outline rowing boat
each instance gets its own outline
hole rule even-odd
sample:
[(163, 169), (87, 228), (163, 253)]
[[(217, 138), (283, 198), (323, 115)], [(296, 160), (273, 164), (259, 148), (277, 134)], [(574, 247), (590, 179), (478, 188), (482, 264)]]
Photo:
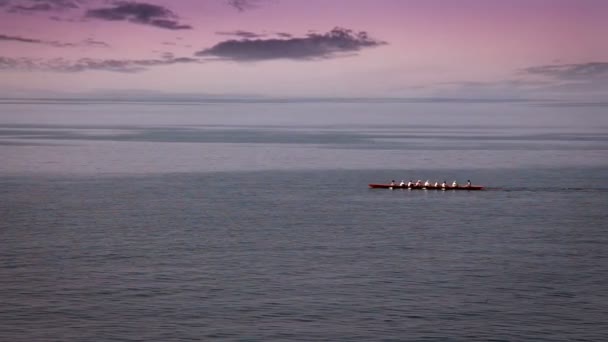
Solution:
[(476, 190), (484, 190), (483, 186), (474, 185), (468, 186), (467, 185), (454, 187), (450, 186), (444, 186), (446, 187), (438, 186), (432, 186), (434, 185), (426, 186), (421, 185), (417, 186), (413, 185), (409, 187), (406, 185), (400, 186), (402, 185), (380, 184), (369, 184), (369, 188), (376, 189), (397, 189), (420, 190), (465, 190), (469, 191)]

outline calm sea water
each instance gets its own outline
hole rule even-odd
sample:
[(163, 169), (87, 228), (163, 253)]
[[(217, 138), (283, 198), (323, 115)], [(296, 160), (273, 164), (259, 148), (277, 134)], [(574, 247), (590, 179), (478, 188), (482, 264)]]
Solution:
[[(0, 341), (186, 341), (190, 340), (287, 341), (342, 340), (349, 341), (402, 340), (425, 341), (602, 341), (608, 338), (608, 119), (603, 108), (534, 106), (526, 104), (371, 104), (319, 103), (181, 104), (35, 103), (0, 103)], [(367, 189), (367, 183), (425, 179), (471, 181), (490, 188), (482, 192), (389, 191)]]

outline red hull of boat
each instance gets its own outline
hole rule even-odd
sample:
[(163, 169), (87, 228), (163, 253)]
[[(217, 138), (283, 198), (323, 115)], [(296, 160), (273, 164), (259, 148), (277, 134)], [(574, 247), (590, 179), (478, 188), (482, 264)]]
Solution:
[(420, 186), (415, 186), (407, 187), (407, 185), (402, 186), (398, 185), (382, 184), (369, 184), (369, 188), (392, 189), (400, 189), (423, 190), (465, 190), (469, 191), (476, 190), (484, 190), (484, 187), (475, 185), (469, 186), (456, 186), (458, 187), (446, 186), (444, 189), (440, 186), (437, 187), (433, 186), (426, 186), (428, 187)]

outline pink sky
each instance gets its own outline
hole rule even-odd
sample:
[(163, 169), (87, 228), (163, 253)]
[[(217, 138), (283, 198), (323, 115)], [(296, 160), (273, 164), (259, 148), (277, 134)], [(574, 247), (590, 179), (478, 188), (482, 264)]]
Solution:
[[(435, 1), (431, 0), (273, 0), (239, 1), (246, 6), (241, 12), (226, 0), (149, 0), (133, 2), (130, 7), (100, 0), (64, 0), (62, 8), (56, 7), (57, 1), (0, 0), (0, 91), (9, 96), (34, 96), (113, 92), (151, 92), (225, 95), (379, 97), (457, 96), (464, 97), (546, 97), (601, 98), (608, 94), (608, 19), (608, 0), (520, 0), (502, 1), (468, 0)], [(327, 33), (336, 27), (353, 30), (347, 37), (331, 37)], [(237, 30), (262, 35), (250, 38), (217, 34)], [(41, 3), (53, 4), (37, 10), (31, 6)], [(228, 40), (237, 40), (230, 47), (219, 44)], [(189, 25), (181, 30), (166, 25)], [(361, 31), (367, 32), (367, 39), (355, 35)], [(279, 31), (293, 36), (278, 36)]]

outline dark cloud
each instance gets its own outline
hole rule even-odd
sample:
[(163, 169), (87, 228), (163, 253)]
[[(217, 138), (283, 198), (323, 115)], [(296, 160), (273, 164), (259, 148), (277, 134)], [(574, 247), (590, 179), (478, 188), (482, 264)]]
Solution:
[(282, 32), (276, 32), (275, 34), (280, 37), (283, 38), (292, 38), (293, 36), (293, 35), (288, 33)]
[(174, 20), (160, 19), (155, 19), (149, 22), (150, 25), (165, 29), (176, 30), (191, 29), (193, 28), (189, 25), (179, 24), (178, 22)]
[(28, 38), (19, 36), (11, 36), (0, 34), (0, 42), (4, 41), (24, 43), (33, 44), (39, 44), (57, 47), (70, 47), (85, 46), (106, 47), (110, 47), (107, 43), (99, 41), (94, 40), (90, 38), (83, 41), (79, 43), (67, 43), (55, 41), (50, 41), (32, 38)]
[(252, 32), (240, 30), (236, 30), (234, 31), (220, 31), (214, 32), (218, 35), (232, 36), (236, 36), (242, 38), (250, 39), (257, 38), (261, 38), (267, 36), (264, 34), (259, 34)]
[(49, 4), (56, 9), (76, 9), (86, 2), (86, 0), (30, 0), (30, 1), (38, 3), (44, 3)]
[(145, 3), (129, 2), (118, 2), (113, 7), (92, 9), (86, 12), (86, 17), (111, 21), (127, 21), (135, 23), (153, 26), (165, 29), (175, 30), (192, 29), (190, 25), (181, 24), (177, 21), (178, 17), (170, 10), (162, 6)]
[(69, 43), (65, 43), (54, 41), (49, 41), (38, 39), (21, 37), (19, 36), (12, 36), (4, 35), (0, 34), (0, 41), (8, 41), (24, 43), (36, 44), (40, 44), (58, 47), (72, 47), (77, 46), (77, 44)]
[(82, 42), (83, 46), (84, 45), (100, 47), (109, 47), (109, 44), (106, 43), (102, 41), (98, 41), (91, 38), (89, 38)]
[(8, 5), (8, 11), (14, 13), (33, 13), (38, 12), (61, 11), (75, 9), (79, 8), (86, 0), (16, 0), (10, 1), (6, 0), (3, 2), (0, 1), (0, 6)]
[(240, 12), (241, 12), (252, 9), (257, 7), (257, 3), (260, 1), (254, 0), (226, 0), (227, 4)]
[(370, 38), (366, 32), (357, 32), (342, 28), (335, 28), (326, 34), (311, 33), (302, 38), (276, 39), (259, 39), (227, 40), (196, 53), (197, 56), (206, 57), (215, 57), (226, 60), (241, 61), (257, 61), (279, 59), (310, 60), (331, 58), (341, 56), (347, 53), (354, 53), (364, 48), (375, 47), (387, 43)]
[(46, 71), (70, 73), (89, 71), (111, 71), (116, 72), (131, 73), (144, 71), (151, 67), (177, 64), (200, 63), (199, 59), (183, 57), (175, 58), (128, 60), (110, 59), (96, 59), (84, 58), (74, 61), (68, 60), (61, 58), (54, 59), (20, 58), (0, 57), (0, 71), (4, 70), (11, 71)]
[(47, 3), (41, 3), (37, 4), (34, 4), (30, 6), (17, 5), (12, 7), (11, 7), (10, 11), (13, 12), (19, 12), (26, 11), (24, 12), (35, 11), (50, 11), (53, 9), (51, 5)]
[(572, 64), (558, 64), (538, 66), (530, 67), (523, 70), (526, 74), (545, 76), (561, 80), (589, 80), (601, 78), (608, 78), (608, 62), (588, 62), (590, 63)]
[(0, 41), (13, 41), (27, 43), (43, 43), (43, 41), (38, 39), (25, 38), (17, 36), (9, 36), (0, 34)]

